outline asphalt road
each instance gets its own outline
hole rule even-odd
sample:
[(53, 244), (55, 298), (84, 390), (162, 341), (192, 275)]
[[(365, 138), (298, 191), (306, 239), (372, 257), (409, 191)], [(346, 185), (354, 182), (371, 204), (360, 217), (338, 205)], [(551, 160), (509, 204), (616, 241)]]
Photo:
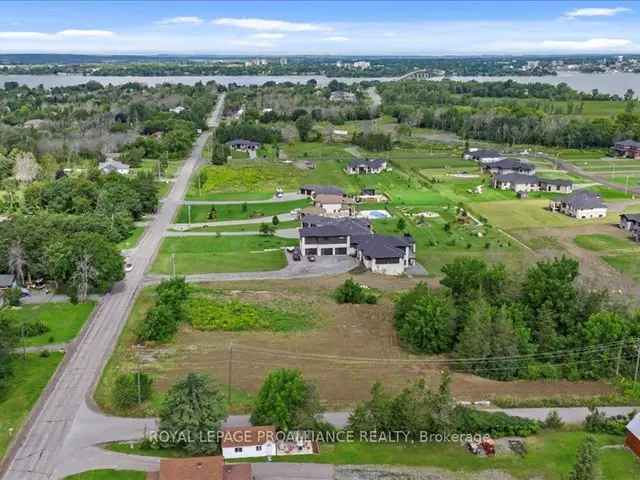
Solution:
[[(143, 283), (145, 273), (153, 261), (162, 240), (164, 231), (169, 227), (187, 190), (190, 177), (200, 161), (201, 153), (210, 132), (205, 132), (197, 139), (192, 153), (184, 163), (171, 191), (140, 241), (139, 246), (130, 257), (135, 268), (101, 300), (74, 347), (69, 352), (57, 375), (44, 393), (31, 418), (19, 436), (16, 445), (7, 458), (4, 479), (9, 480), (53, 479), (60, 478), (59, 469), (74, 452), (73, 446), (68, 441), (72, 436), (72, 429), (92, 428), (76, 422), (76, 417), (91, 396), (99, 376), (109, 357), (128, 316), (139, 288)], [(216, 126), (222, 112), (225, 95), (221, 95), (210, 120), (212, 126)]]

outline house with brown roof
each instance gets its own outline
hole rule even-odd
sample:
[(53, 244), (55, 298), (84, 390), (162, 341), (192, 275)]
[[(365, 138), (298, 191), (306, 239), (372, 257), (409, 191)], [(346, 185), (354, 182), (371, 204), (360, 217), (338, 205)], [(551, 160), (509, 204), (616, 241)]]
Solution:
[(342, 196), (343, 195), (327, 194), (317, 194), (314, 199), (314, 206), (320, 208), (326, 215), (347, 216), (351, 216), (353, 213), (352, 205), (356, 202), (351, 198)]
[(162, 459), (160, 463), (160, 470), (156, 472), (150, 472), (147, 476), (147, 480), (252, 480), (252, 468), (251, 464), (241, 464), (225, 465), (223, 456), (210, 456), (208, 457), (180, 458), (174, 458)]
[(253, 427), (243, 427), (225, 428), (222, 433), (222, 437), (221, 441), (223, 458), (228, 459), (263, 457), (276, 456), (276, 430), (274, 426), (255, 426)]

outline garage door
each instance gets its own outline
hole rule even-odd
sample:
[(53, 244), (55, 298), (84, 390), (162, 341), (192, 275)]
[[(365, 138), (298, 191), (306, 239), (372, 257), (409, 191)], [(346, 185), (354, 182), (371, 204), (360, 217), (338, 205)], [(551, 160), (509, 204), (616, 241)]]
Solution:
[(333, 248), (322, 248), (321, 251), (321, 255), (324, 256), (329, 256), (333, 255)]
[(347, 248), (336, 248), (335, 251), (335, 255), (346, 255), (347, 253)]

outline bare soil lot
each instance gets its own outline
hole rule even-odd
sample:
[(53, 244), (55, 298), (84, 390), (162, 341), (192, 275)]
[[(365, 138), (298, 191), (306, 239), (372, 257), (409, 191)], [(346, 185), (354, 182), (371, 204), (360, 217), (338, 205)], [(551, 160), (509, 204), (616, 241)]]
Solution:
[[(130, 335), (124, 334), (106, 373), (107, 379), (113, 371), (135, 369), (139, 364), (155, 377), (155, 386), (163, 392), (180, 377), (191, 371), (207, 372), (225, 386), (229, 381), (229, 351), (232, 344), (231, 382), (234, 392), (256, 393), (267, 373), (274, 368), (298, 368), (317, 385), (325, 407), (330, 409), (347, 408), (368, 397), (374, 382), (381, 381), (389, 388), (399, 389), (420, 377), (432, 385), (438, 385), (441, 373), (440, 367), (429, 362), (435, 357), (421, 357), (408, 354), (399, 346), (393, 326), (393, 295), (399, 290), (411, 288), (417, 281), (406, 278), (392, 279), (371, 274), (361, 274), (355, 280), (384, 292), (379, 305), (338, 305), (331, 297), (332, 290), (346, 279), (346, 275), (336, 277), (295, 281), (243, 282), (208, 284), (207, 288), (221, 289), (227, 295), (267, 304), (283, 297), (317, 313), (314, 327), (300, 332), (277, 333), (264, 331), (242, 332), (201, 332), (185, 325), (173, 344), (144, 348), (133, 346)], [(458, 399), (479, 400), (497, 396), (539, 397), (566, 394), (587, 396), (612, 393), (612, 388), (603, 382), (525, 381), (501, 382), (464, 374), (453, 374), (453, 392)], [(135, 308), (128, 329), (149, 305), (144, 293)]]

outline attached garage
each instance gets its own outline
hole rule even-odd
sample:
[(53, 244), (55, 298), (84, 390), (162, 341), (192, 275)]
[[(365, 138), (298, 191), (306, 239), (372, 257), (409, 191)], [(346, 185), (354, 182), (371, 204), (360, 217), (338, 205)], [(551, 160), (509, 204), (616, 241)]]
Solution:
[(332, 256), (334, 251), (333, 248), (321, 248), (321, 255), (324, 256)]

